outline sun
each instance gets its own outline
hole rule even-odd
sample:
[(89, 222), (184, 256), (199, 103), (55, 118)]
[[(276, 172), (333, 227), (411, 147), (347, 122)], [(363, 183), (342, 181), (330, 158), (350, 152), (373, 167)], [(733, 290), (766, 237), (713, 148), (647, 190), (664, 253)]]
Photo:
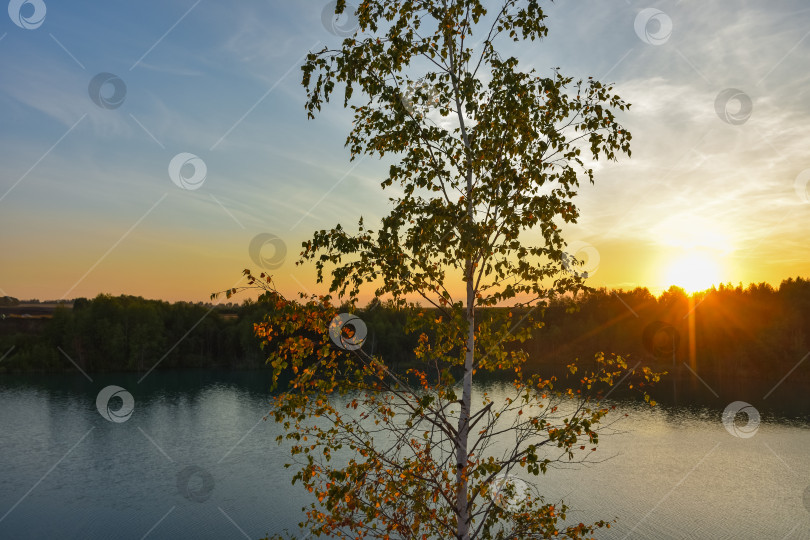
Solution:
[(700, 253), (691, 253), (673, 261), (669, 266), (666, 278), (667, 285), (675, 285), (682, 288), (688, 293), (692, 293), (705, 290), (718, 283), (720, 279), (719, 265), (715, 259), (708, 254)]

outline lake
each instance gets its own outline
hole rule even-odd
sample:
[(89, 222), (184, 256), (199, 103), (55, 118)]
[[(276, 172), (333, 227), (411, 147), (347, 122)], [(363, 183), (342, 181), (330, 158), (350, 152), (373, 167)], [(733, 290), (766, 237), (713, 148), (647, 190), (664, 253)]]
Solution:
[[(283, 468), (289, 454), (274, 441), (280, 430), (272, 420), (262, 421), (269, 408), (268, 375), (265, 371), (237, 372), (185, 371), (152, 373), (140, 383), (138, 374), (92, 375), (92, 382), (81, 375), (3, 375), (0, 380), (0, 538), (120, 539), (201, 538), (258, 538), (287, 529), (296, 533), (302, 507), (312, 496), (290, 483), (292, 472)], [(597, 538), (743, 538), (810, 539), (810, 428), (805, 421), (774, 417), (763, 410), (759, 427), (739, 437), (729, 433), (721, 420), (722, 407), (644, 406), (620, 403), (618, 433), (603, 437), (596, 454), (606, 461), (553, 471), (532, 480), (549, 501), (562, 498), (572, 507), (568, 517), (580, 522), (617, 518), (613, 528), (599, 532)], [(110, 385), (121, 386), (134, 397), (130, 417), (117, 417), (103, 418), (96, 403), (99, 392)], [(490, 382), (485, 389), (496, 397), (506, 387)], [(117, 405), (125, 395), (109, 396)]]

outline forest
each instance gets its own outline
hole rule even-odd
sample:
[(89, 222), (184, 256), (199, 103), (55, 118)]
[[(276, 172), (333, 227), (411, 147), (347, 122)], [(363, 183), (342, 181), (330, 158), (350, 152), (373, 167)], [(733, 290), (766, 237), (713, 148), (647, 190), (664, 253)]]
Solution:
[[(559, 372), (576, 359), (587, 365), (598, 351), (625, 356), (631, 366), (639, 362), (691, 381), (693, 390), (703, 384), (714, 392), (754, 384), (757, 389), (768, 389), (790, 372), (791, 383), (810, 381), (810, 362), (803, 361), (810, 350), (810, 279), (785, 279), (777, 288), (765, 283), (733, 286), (724, 285), (691, 295), (674, 286), (656, 298), (648, 289), (619, 290), (593, 289), (576, 297), (559, 297), (532, 314), (544, 323), (523, 346), (530, 356), (528, 369)], [(29, 372), (75, 372), (77, 366), (87, 373), (130, 371), (142, 373), (153, 369), (202, 368), (247, 369), (262, 368), (266, 357), (253, 333), (253, 324), (262, 320), (271, 306), (248, 299), (240, 305), (157, 301), (131, 296), (100, 295), (92, 299), (80, 298), (51, 310), (50, 316), (15, 315), (13, 298), (4, 299), (0, 321), (0, 373)], [(414, 363), (412, 352), (418, 337), (403, 333), (407, 312), (375, 299), (357, 313), (369, 328), (363, 350), (384, 356), (393, 367), (403, 369)], [(523, 316), (518, 308), (515, 321)]]

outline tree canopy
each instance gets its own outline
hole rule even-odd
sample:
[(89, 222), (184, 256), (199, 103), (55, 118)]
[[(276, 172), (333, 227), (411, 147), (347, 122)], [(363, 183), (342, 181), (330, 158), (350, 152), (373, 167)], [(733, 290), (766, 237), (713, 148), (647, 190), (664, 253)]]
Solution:
[[(390, 213), (370, 229), (360, 218), (355, 232), (338, 225), (304, 242), (300, 263), (315, 262), (318, 281), (328, 281), (330, 293), (354, 306), (362, 286), (406, 311), (405, 331), (419, 337), (413, 351), (420, 365), (401, 373), (363, 348), (363, 322), (339, 310), (329, 295), (287, 299), (275, 289), (271, 275), (246, 273), (251, 286), (263, 287), (273, 312), (255, 330), (264, 341), (275, 376), (291, 375), (293, 388), (276, 399), (273, 417), (285, 427), (300, 469), (294, 477), (318, 498), (308, 510), (306, 527), (318, 536), (438, 538), (583, 537), (606, 522), (568, 524), (565, 504), (546, 501), (537, 491), (514, 492), (516, 470), (538, 475), (556, 462), (587, 458), (598, 442), (598, 428), (610, 408), (590, 398), (626, 375), (653, 382), (658, 376), (647, 369), (634, 374), (621, 357), (597, 355), (593, 372), (578, 373), (574, 386), (556, 386), (556, 378), (523, 374), (526, 351), (507, 345), (527, 341), (546, 302), (563, 292), (585, 289), (586, 274), (575, 272), (576, 262), (566, 253), (561, 227), (580, 215), (573, 201), (581, 181), (593, 182), (593, 161), (629, 155), (630, 136), (615, 116), (628, 107), (610, 85), (593, 79), (575, 80), (556, 69), (545, 75), (521, 69), (517, 57), (504, 55), (502, 44), (537, 40), (547, 35), (546, 17), (537, 0), (506, 0), (493, 10), (477, 0), (369, 0), (355, 8), (359, 28), (339, 46), (309, 53), (303, 69), (307, 113), (312, 118), (342, 89), (342, 102), (355, 116), (346, 143), (353, 155), (387, 156), (394, 161), (380, 186), (393, 190)], [(473, 392), (473, 375), (482, 371), (511, 373), (514, 378), (514, 396), (498, 402)], [(499, 454), (491, 449), (503, 436), (515, 441)], [(479, 311), (496, 305), (513, 307), (478, 316)], [(336, 15), (354, 7), (337, 0)]]

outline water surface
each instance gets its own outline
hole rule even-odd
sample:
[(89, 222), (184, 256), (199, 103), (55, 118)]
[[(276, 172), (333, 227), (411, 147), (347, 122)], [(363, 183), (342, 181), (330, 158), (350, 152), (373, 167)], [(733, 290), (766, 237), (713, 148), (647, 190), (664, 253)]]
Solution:
[[(94, 375), (92, 382), (80, 376), (4, 375), (0, 380), (0, 538), (122, 538), (258, 538), (287, 529), (294, 531), (310, 495), (289, 482), (293, 472), (283, 468), (289, 454), (274, 441), (280, 430), (271, 420), (263, 422), (270, 400), (267, 372), (183, 372), (155, 372), (139, 384), (137, 374)], [(737, 438), (727, 432), (720, 419), (722, 409), (663, 406), (653, 408), (625, 404), (619, 406), (619, 433), (602, 439), (597, 456), (605, 461), (582, 467), (555, 469), (533, 481), (549, 500), (564, 498), (572, 508), (568, 518), (583, 522), (616, 518), (613, 528), (601, 532), (597, 538), (810, 538), (810, 462), (810, 429), (801, 421), (790, 421), (765, 414), (753, 438)], [(130, 419), (119, 423), (105, 420), (95, 406), (99, 390), (109, 385), (118, 385), (130, 391), (136, 404)], [(485, 389), (497, 397), (507, 387), (490, 382)]]

